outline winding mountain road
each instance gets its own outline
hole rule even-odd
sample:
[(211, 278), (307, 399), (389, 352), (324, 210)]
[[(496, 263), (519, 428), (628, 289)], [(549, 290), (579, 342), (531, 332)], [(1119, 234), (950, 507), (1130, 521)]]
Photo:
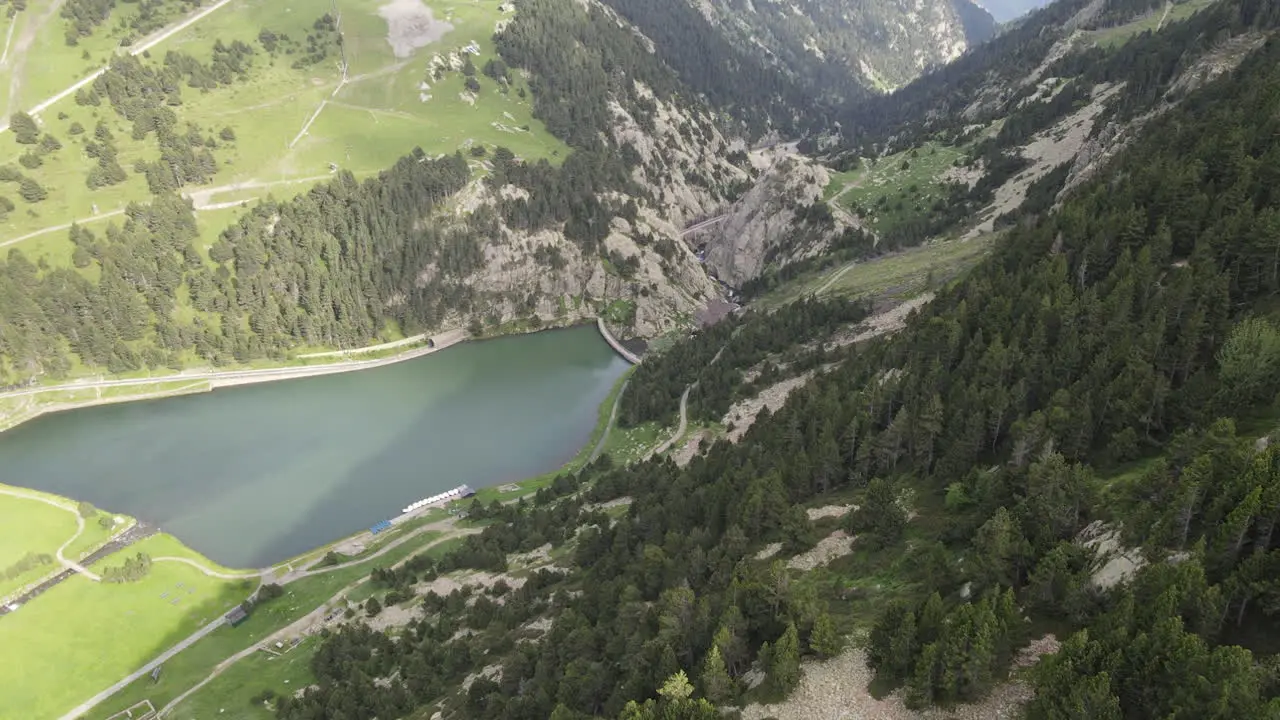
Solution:
[(678, 439), (682, 438), (687, 428), (687, 401), (691, 390), (699, 383), (696, 381), (685, 388), (680, 401), (679, 420), (677, 428), (671, 437), (653, 451), (650, 455), (660, 455), (668, 451)]
[[(679, 422), (676, 430), (670, 438), (660, 446), (651, 452), (648, 456), (659, 455), (666, 452), (679, 440), (683, 438), (687, 428), (687, 401), (692, 390), (698, 385), (700, 381), (696, 380), (687, 386), (681, 396), (679, 414)], [(708, 368), (715, 364), (721, 357), (726, 347), (722, 346), (708, 364)]]

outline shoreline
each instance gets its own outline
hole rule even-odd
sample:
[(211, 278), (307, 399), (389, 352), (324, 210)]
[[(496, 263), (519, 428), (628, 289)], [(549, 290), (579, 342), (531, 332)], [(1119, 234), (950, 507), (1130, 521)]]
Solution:
[[(234, 661), (307, 619), (327, 609), (332, 601), (368, 579), (379, 557), (416, 541), (417, 537), (439, 525), (455, 522), (455, 513), (438, 506), (421, 507), (389, 524), (385, 535), (365, 529), (260, 569), (233, 569), (219, 564), (173, 535), (167, 535), (185, 550), (183, 557), (156, 557), (156, 561), (175, 561), (194, 566), (204, 574), (230, 579), (234, 576), (260, 585), (270, 582), (286, 585), (316, 575), (368, 565), (358, 579), (300, 619), (284, 626), (272, 625), (262, 640), (255, 641), (223, 662)], [(618, 406), (634, 369), (633, 365), (616, 379), (609, 393), (599, 404), (596, 425), (575, 456), (553, 470), (513, 482), (479, 488), (474, 498), (440, 504), (465, 509), (470, 500), (482, 502), (511, 502), (535, 493), (561, 474), (577, 472), (598, 457), (616, 421)], [(226, 616), (220, 615), (159, 654), (151, 657), (141, 667), (82, 703), (62, 718), (78, 717), (128, 689), (153, 668), (186, 651), (223, 625)], [(409, 551), (407, 558), (478, 531), (459, 525), (452, 532)], [(23, 493), (28, 493), (74, 507), (76, 499), (19, 486), (8, 486)], [(322, 566), (327, 554), (337, 552), (341, 558), (336, 565)], [(112, 552), (127, 552), (127, 546), (118, 548)], [(184, 559), (188, 553), (194, 560)]]
[[(216, 371), (186, 370), (167, 375), (148, 377), (92, 380), (85, 378), (60, 384), (0, 393), (0, 433), (46, 415), (97, 406), (168, 398), (210, 392), (223, 388), (354, 372), (388, 366), (420, 358), (465, 342), (526, 333), (520, 332), (477, 337), (462, 329), (452, 329), (432, 335), (422, 334), (400, 340), (367, 347), (299, 355), (291, 359), (302, 364), (252, 369)], [(602, 338), (621, 357), (634, 366), (642, 360), (622, 345), (610, 332), (601, 318), (596, 316), (595, 323)], [(59, 393), (76, 393), (94, 392), (96, 397), (83, 399), (40, 401), (38, 396)], [(103, 396), (103, 391), (119, 388), (144, 388), (155, 387), (154, 391)], [(355, 359), (364, 354), (383, 352), (408, 345), (415, 346), (388, 356), (365, 359)], [(590, 320), (583, 319), (582, 323), (546, 326), (532, 332), (540, 332), (585, 324)], [(314, 365), (306, 364), (306, 359), (345, 358)], [(21, 404), (6, 410), (4, 403), (16, 400)]]
[[(152, 377), (89, 381), (82, 380), (56, 385), (19, 390), (0, 394), (0, 402), (29, 398), (33, 406), (24, 411), (20, 408), (9, 417), (0, 416), (0, 433), (45, 415), (96, 406), (157, 399), (209, 392), (223, 388), (354, 372), (388, 366), (420, 358), (473, 339), (465, 330), (448, 330), (433, 336), (420, 336), (429, 344), (412, 348), (389, 356), (362, 360), (351, 359), (314, 365), (297, 365), (255, 369), (218, 371), (183, 371), (169, 375)], [(95, 391), (98, 397), (80, 400), (54, 401), (41, 404), (37, 398), (41, 395), (56, 393), (73, 393)], [(118, 388), (143, 388), (168, 385), (181, 386), (134, 394), (103, 396), (101, 391)], [(379, 352), (379, 346), (340, 352), (349, 356), (367, 352)]]
[[(602, 454), (607, 439), (616, 421), (617, 409), (634, 370), (634, 365), (618, 377), (597, 409), (597, 421), (590, 434), (576, 453), (562, 464), (546, 472), (509, 482), (477, 487), (474, 497), (482, 502), (531, 494), (560, 474), (577, 472)], [(165, 398), (212, 391), (219, 388), (307, 377), (312, 375), (273, 375), (241, 381), (236, 379), (221, 385), (205, 380), (195, 381), (193, 385), (160, 392), (104, 398), (97, 400), (46, 406), (8, 427), (0, 426), (0, 432), (43, 415), (100, 405)], [(448, 331), (462, 335), (444, 345), (437, 344), (434, 348), (418, 347), (391, 357), (374, 360), (337, 363), (315, 367), (324, 371), (314, 375), (334, 374), (389, 365), (417, 358), (472, 339), (487, 340), (502, 336), (473, 338), (462, 331)], [(248, 574), (265, 572), (293, 564), (370, 534), (368, 529), (362, 529), (262, 568), (232, 568), (220, 564), (173, 535), (176, 540), (211, 566)], [(50, 500), (74, 506), (78, 501), (74, 498), (20, 485), (0, 484), (0, 487), (42, 496)], [(430, 511), (444, 508), (449, 502), (420, 508), (411, 513), (398, 513), (393, 516), (395, 525), (424, 516)], [(142, 385), (182, 382), (179, 378), (141, 379), (137, 384)], [(279, 371), (308, 370), (313, 368), (280, 368)], [(562, 329), (553, 327), (542, 330)], [(271, 372), (276, 370), (249, 372)]]

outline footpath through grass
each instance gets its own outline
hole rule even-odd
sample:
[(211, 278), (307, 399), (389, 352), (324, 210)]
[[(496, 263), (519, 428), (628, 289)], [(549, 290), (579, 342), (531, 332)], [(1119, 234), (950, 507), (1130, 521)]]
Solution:
[(77, 528), (74, 511), (52, 506), (38, 500), (4, 494), (0, 494), (0, 596), (4, 596), (60, 568), (56, 558), (47, 564), (35, 564), (21, 572), (17, 572), (19, 565), (29, 554), (54, 556), (60, 546), (75, 535)]
[(1171, 5), (1166, 16), (1166, 5), (1126, 24), (1090, 32), (1086, 35), (1098, 46), (1108, 49), (1114, 49), (1122, 46), (1135, 37), (1145, 32), (1153, 32), (1174, 23), (1183, 21), (1212, 4), (1217, 0), (1184, 0)]
[[(0, 618), (0, 677), (5, 678), (4, 704), (22, 718), (37, 720), (56, 717), (125, 676), (243, 600), (257, 584), (248, 580), (231, 581), (208, 577), (195, 568), (180, 563), (153, 563), (147, 576), (138, 582), (114, 584), (94, 582), (80, 575), (72, 576), (10, 615)], [(93, 569), (100, 573), (104, 567), (117, 566), (140, 550), (146, 552), (168, 543), (162, 536), (153, 542), (145, 541), (100, 561)]]
[(811, 295), (857, 297), (862, 296), (907, 298), (918, 294), (949, 280), (977, 262), (990, 246), (995, 235), (986, 235), (966, 241), (939, 241), (870, 260), (850, 263), (796, 279), (777, 288), (758, 301), (762, 307), (775, 308)]
[[(304, 578), (284, 586), (284, 594), (255, 609), (246, 621), (236, 627), (223, 626), (168, 661), (157, 683), (146, 677), (136, 681), (88, 714), (88, 718), (105, 718), (142, 700), (149, 699), (159, 709), (209, 675), (219, 663), (293, 623), (319, 608), (344, 588), (364, 580), (374, 568), (390, 566), (423, 550), (425, 546), (439, 539), (442, 534), (429, 532), (420, 535), (370, 562)], [(450, 546), (448, 542), (433, 547), (433, 552), (442, 552)], [(245, 699), (236, 704), (247, 704)]]
[(825, 192), (826, 200), (834, 200), (854, 214), (865, 217), (872, 228), (880, 233), (888, 232), (913, 219), (927, 215), (932, 205), (947, 198), (943, 177), (964, 154), (964, 149), (933, 143), (927, 143), (921, 147), (874, 160), (863, 160), (860, 167), (852, 171), (832, 174), (832, 179)]
[[(482, 0), (461, 4), (438, 0), (424, 0), (432, 19), (384, 10), (386, 0), (233, 0), (140, 56), (143, 65), (159, 65), (168, 51), (179, 51), (206, 63), (212, 60), (215, 43), (242, 43), (254, 49), (246, 77), (206, 91), (182, 86), (180, 105), (172, 107), (182, 127), (193, 125), (209, 138), (219, 171), (207, 185), (183, 187), (198, 207), (267, 197), (287, 199), (326, 179), (336, 167), (364, 176), (383, 170), (418, 146), (431, 155), (504, 145), (524, 158), (561, 161), (570, 151), (532, 116), (533, 97), (524, 79), (513, 73), (507, 86), (477, 71), (496, 55), (492, 37), (498, 24), (511, 15), (500, 0)], [(49, 198), (32, 204), (16, 197), (16, 186), (0, 187), (19, 207), (0, 219), (0, 243), (65, 223), (123, 210), (129, 202), (147, 202), (150, 197), (144, 176), (132, 171), (138, 161), (155, 161), (159, 153), (154, 136), (134, 140), (131, 126), (104, 100), (99, 107), (80, 106), (71, 95), (41, 113), (41, 129), (60, 139), (62, 149), (46, 154), (40, 167), (18, 168), (48, 189)], [(41, 31), (41, 40), (27, 53), (23, 95), (11, 110), (28, 108), (103, 66), (129, 32), (119, 27), (136, 15), (136, 3), (114, 3), (106, 21), (74, 48), (65, 45), (66, 20), (55, 14)], [(304, 46), (316, 20), (337, 10), (344, 49), (312, 64), (295, 67), (303, 52), (270, 54), (259, 38), (264, 29)], [(128, 179), (117, 185), (90, 190), (85, 181), (96, 161), (84, 151), (100, 121), (112, 132)], [(64, 229), (15, 243), (35, 263), (42, 259), (51, 267), (70, 267), (72, 246)], [(203, 237), (214, 236), (243, 210), (229, 207), (230, 212), (199, 213)], [(387, 38), (394, 33), (426, 34), (435, 40), (397, 56)], [(0, 164), (13, 164), (32, 147), (18, 144), (12, 132), (0, 133)], [(469, 52), (479, 90), (468, 91), (462, 65)], [(235, 134), (230, 141), (218, 136), (225, 127)], [(350, 63), (345, 82), (339, 58)], [(35, 6), (18, 17), (43, 11)], [(85, 132), (71, 132), (77, 123)]]

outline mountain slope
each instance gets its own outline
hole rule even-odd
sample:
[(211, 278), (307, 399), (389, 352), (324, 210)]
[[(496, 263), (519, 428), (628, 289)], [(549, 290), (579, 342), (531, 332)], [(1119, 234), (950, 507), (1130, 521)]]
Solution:
[[(821, 200), (829, 207), (805, 214), (807, 232), (773, 230), (767, 220), (745, 228), (726, 222), (699, 238), (715, 271), (736, 286), (773, 287), (778, 273), (797, 260), (808, 264), (785, 271), (793, 277), (815, 270), (936, 240), (969, 240), (988, 235), (1052, 207), (1066, 189), (1077, 186), (1140, 134), (1150, 120), (1171, 109), (1191, 90), (1234, 68), (1280, 29), (1274, 10), (1264, 2), (1189, 2), (1172, 10), (1158, 33), (1152, 33), (1162, 15), (1141, 2), (1110, 0), (1103, 2), (1062, 2), (1036, 13), (995, 40), (892, 95), (867, 100), (849, 114), (842, 129), (852, 141), (846, 148), (831, 147), (823, 157), (828, 186), (801, 201), (792, 193), (777, 202), (793, 209)], [(730, 209), (731, 216), (760, 216), (759, 203), (748, 195)], [(875, 235), (875, 243), (850, 243), (849, 227)], [(815, 154), (819, 144), (805, 141), (800, 147)], [(812, 167), (813, 159), (797, 158), (792, 164)]]
[(1028, 13), (1050, 4), (1049, 0), (984, 0), (979, 4), (990, 13), (998, 23), (1007, 23)]
[(852, 76), (869, 89), (889, 89), (906, 83), (928, 68), (952, 61), (970, 47), (986, 40), (994, 32), (994, 24), (982, 9), (964, 0), (954, 3), (949, 0), (870, 2), (863, 0), (807, 0), (794, 4), (732, 0), (714, 0), (701, 4), (702, 11), (728, 35), (747, 47), (756, 47), (792, 75), (804, 78), (819, 91), (840, 92), (839, 73)]
[[(311, 720), (350, 707), (369, 717), (440, 713), (442, 718), (717, 718), (721, 708), (747, 707), (746, 717), (823, 717), (850, 710), (908, 715), (910, 707), (975, 703), (1000, 686), (1005, 698), (1030, 698), (1029, 718), (1274, 718), (1274, 566), (1280, 556), (1280, 449), (1255, 442), (1231, 418), (1274, 428), (1280, 345), (1273, 304), (1279, 295), (1280, 203), (1274, 177), (1280, 150), (1280, 43), (1271, 41), (1233, 72), (1189, 94), (1100, 172), (1065, 197), (1059, 210), (1013, 227), (989, 258), (913, 316), (898, 335), (841, 348), (836, 329), (866, 314), (861, 303), (809, 302), (731, 319), (646, 360), (630, 381), (620, 417), (625, 425), (673, 418), (713, 424), (729, 406), (782, 379), (798, 379), (786, 402), (754, 420), (744, 434), (699, 448), (683, 467), (663, 457), (622, 468), (600, 461), (578, 477), (563, 476), (525, 505), (472, 504), (468, 512), (491, 523), (446, 558), (379, 574), (379, 590), (414, 609), (384, 635), (355, 618), (325, 638), (314, 663), (317, 686), (274, 702), (282, 720)], [(813, 665), (835, 655), (871, 665), (888, 698), (848, 681), (822, 689), (826, 704), (777, 709)], [(1049, 651), (1044, 670), (1001, 684), (1016, 661), (1032, 662)], [(1122, 551), (1132, 557), (1129, 580), (1100, 571)], [(1021, 653), (1035, 627), (1057, 631), (1032, 653)], [(448, 598), (436, 578), (441, 573), (464, 586)], [(1100, 553), (1099, 532), (1110, 538), (1111, 554)], [(997, 716), (1020, 713), (1013, 700)]]
[[(412, 152), (388, 170), (362, 182), (345, 170), (294, 201), (263, 200), (224, 228), (204, 228), (173, 182), (195, 170), (220, 167), (201, 134), (173, 132), (177, 114), (148, 90), (170, 86), (175, 66), (200, 71), (199, 66), (125, 58), (82, 93), (85, 107), (118, 114), (173, 154), (138, 167), (155, 196), (150, 204), (133, 204), (105, 230), (72, 227), (66, 266), (30, 262), (18, 247), (0, 274), (0, 375), (6, 385), (100, 369), (111, 372), (286, 359), (303, 348), (360, 346), (391, 337), (444, 328), (468, 328), (479, 334), (577, 321), (611, 309), (624, 334), (658, 335), (699, 310), (718, 292), (679, 237), (679, 226), (723, 204), (729, 192), (748, 182), (748, 172), (726, 160), (734, 154), (715, 117), (649, 50), (642, 38), (602, 7), (531, 0), (505, 21), (494, 45), (498, 54), (468, 75), (469, 53), (418, 58), (439, 63), (435, 87), (454, 75), (496, 96), (527, 93), (534, 114), (570, 151), (554, 165), (545, 158), (521, 157), (502, 145), (470, 145), (465, 154)], [(125, 172), (114, 150), (122, 137), (105, 126), (75, 140), (110, 173)]]

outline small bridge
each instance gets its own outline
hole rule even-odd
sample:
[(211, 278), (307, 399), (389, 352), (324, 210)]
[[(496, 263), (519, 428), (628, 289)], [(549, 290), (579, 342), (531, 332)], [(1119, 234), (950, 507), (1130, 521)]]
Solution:
[(723, 222), (728, 216), (728, 212), (714, 217), (697, 222), (683, 229), (681, 232), (682, 237), (692, 234)]

